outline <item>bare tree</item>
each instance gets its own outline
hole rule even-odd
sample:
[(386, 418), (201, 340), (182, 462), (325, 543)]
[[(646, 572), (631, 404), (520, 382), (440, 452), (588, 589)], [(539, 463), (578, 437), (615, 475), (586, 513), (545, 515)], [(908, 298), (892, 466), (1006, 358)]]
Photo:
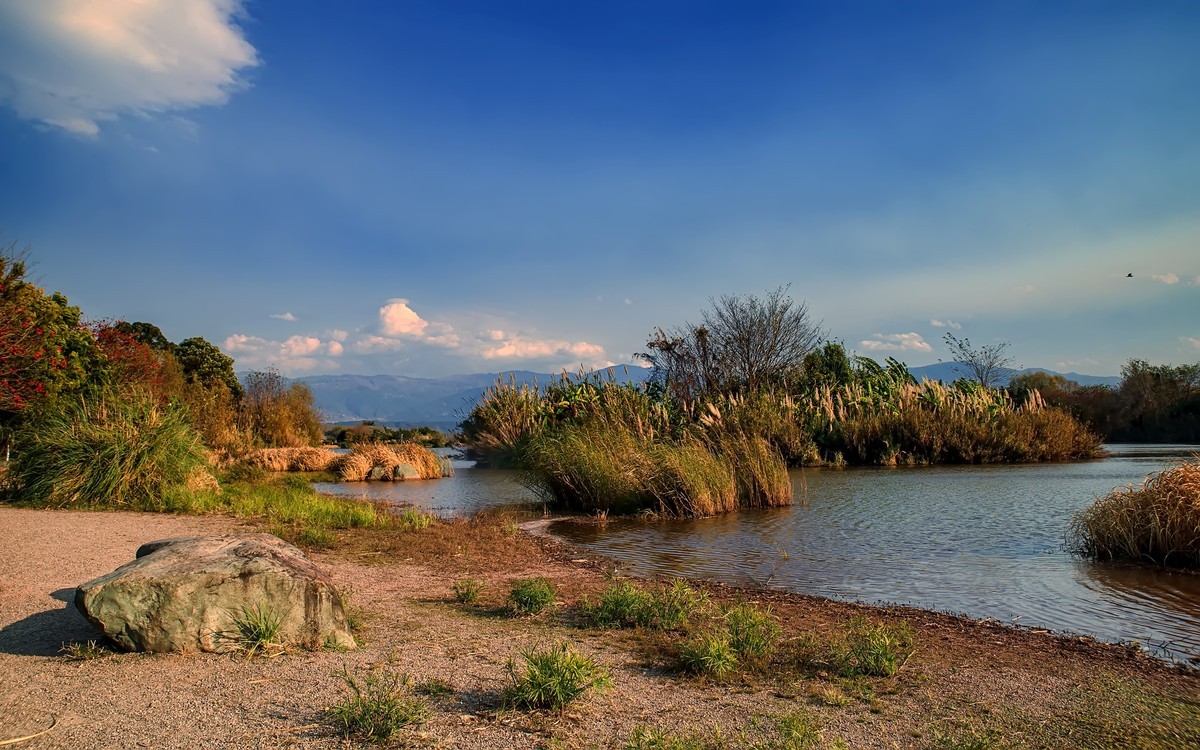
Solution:
[(984, 389), (996, 386), (1001, 378), (1012, 372), (1011, 364), (1012, 358), (1007, 352), (1009, 342), (1003, 341), (974, 348), (967, 337), (959, 338), (947, 331), (943, 338), (955, 361), (957, 371), (971, 375)]
[(825, 335), (821, 323), (812, 321), (805, 303), (795, 303), (786, 293), (788, 287), (780, 287), (762, 298), (746, 295), (724, 296), (712, 302), (700, 325), (690, 324), (667, 332), (659, 328), (647, 343), (649, 353), (638, 355), (654, 369), (656, 379), (678, 399), (690, 400), (702, 394), (757, 389), (796, 380), (802, 369), (805, 356), (817, 346)]

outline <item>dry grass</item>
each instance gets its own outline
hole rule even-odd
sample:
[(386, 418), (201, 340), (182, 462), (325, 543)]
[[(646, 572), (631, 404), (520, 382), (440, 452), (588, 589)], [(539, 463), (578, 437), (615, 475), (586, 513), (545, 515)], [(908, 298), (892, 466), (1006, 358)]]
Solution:
[(433, 479), (451, 476), (453, 472), (448, 460), (436, 454), (427, 447), (412, 443), (395, 444), (367, 443), (355, 447), (352, 453), (338, 456), (336, 461), (330, 464), (329, 468), (337, 473), (342, 481), (366, 481), (374, 475), (385, 481), (412, 479)]
[(283, 448), (263, 448), (251, 455), (246, 461), (252, 465), (274, 472), (294, 472), (298, 471), (311, 472), (329, 470), (338, 459), (339, 455), (327, 449), (312, 447), (287, 447)]
[(1101, 559), (1126, 559), (1182, 567), (1200, 567), (1200, 458), (1149, 476), (1140, 487), (1131, 486), (1113, 491), (1077, 515), (1071, 528), (1072, 546), (1078, 553)]

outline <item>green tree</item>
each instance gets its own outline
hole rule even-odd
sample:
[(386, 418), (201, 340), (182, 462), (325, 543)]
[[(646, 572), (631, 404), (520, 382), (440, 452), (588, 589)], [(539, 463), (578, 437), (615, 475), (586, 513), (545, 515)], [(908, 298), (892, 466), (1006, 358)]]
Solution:
[(174, 355), (182, 369), (185, 379), (189, 382), (196, 382), (207, 388), (217, 383), (223, 384), (237, 401), (245, 394), (233, 368), (234, 361), (217, 347), (201, 337), (193, 337), (182, 341), (174, 347)]

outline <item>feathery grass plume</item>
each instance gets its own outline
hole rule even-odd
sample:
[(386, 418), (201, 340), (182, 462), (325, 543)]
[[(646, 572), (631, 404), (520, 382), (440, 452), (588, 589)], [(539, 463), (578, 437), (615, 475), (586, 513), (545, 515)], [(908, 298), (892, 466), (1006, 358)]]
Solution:
[(195, 470), (204, 468), (206, 454), (199, 438), (176, 408), (162, 405), (147, 392), (135, 391), (119, 395), (107, 394), (69, 404), (61, 409), (48, 411), (21, 429), (14, 442), (21, 448), (8, 472), (19, 499), (33, 504), (57, 507), (121, 507), (145, 510), (162, 510), (168, 489), (185, 486)]
[(513, 466), (519, 464), (519, 455), (527, 439), (541, 430), (543, 423), (542, 397), (539, 388), (535, 385), (523, 384), (518, 387), (511, 378), (509, 382), (500, 379), (484, 393), (460, 426), (466, 444), (470, 452), (484, 462), (494, 466)]
[(374, 465), (371, 458), (361, 453), (352, 453), (347, 455), (343, 455), (335, 465), (335, 469), (339, 476), (340, 480), (345, 482), (366, 481)]
[(1148, 476), (1139, 487), (1130, 486), (1113, 491), (1076, 515), (1069, 531), (1069, 546), (1077, 553), (1099, 559), (1124, 559), (1187, 568), (1200, 567), (1200, 457), (1180, 465)]

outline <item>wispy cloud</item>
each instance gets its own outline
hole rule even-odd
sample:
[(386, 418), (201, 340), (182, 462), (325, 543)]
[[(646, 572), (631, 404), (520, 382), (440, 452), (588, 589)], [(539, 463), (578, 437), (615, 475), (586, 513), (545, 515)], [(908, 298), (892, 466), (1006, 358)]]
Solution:
[(527, 338), (514, 335), (505, 337), (500, 343), (483, 349), (480, 354), (485, 359), (558, 359), (567, 361), (578, 360), (587, 364), (594, 364), (604, 359), (605, 350), (602, 346), (584, 341), (571, 342), (566, 340)]
[(860, 341), (859, 345), (866, 351), (879, 352), (888, 352), (893, 351), (897, 352), (910, 351), (927, 353), (932, 351), (932, 347), (926, 342), (920, 334), (913, 332), (907, 333), (881, 334), (874, 334), (872, 338)]
[(245, 38), (237, 22), (242, 13), (242, 0), (38, 0), (37, 2), (0, 2), (0, 93), (20, 118), (37, 121), (83, 136), (97, 136), (101, 122), (126, 114), (158, 113), (225, 103), (231, 92), (244, 85), (240, 72), (258, 64), (257, 52)]
[(1180, 340), (1181, 342), (1198, 351), (1200, 351), (1200, 338), (1194, 337), (1181, 337)]
[(1176, 273), (1167, 272), (1169, 273), (1152, 275), (1152, 279), (1161, 283), (1169, 285), (1179, 284), (1180, 278)]
[(1200, 276), (1196, 276), (1196, 277), (1192, 279), (1189, 283), (1189, 285), (1194, 286), (1200, 286)]
[(269, 314), (269, 318), (290, 322), (294, 322), (298, 319), (290, 312), (286, 312), (282, 313)]
[(950, 328), (955, 330), (959, 330), (963, 327), (961, 324), (952, 320), (946, 320), (930, 319), (930, 325), (937, 328)]

